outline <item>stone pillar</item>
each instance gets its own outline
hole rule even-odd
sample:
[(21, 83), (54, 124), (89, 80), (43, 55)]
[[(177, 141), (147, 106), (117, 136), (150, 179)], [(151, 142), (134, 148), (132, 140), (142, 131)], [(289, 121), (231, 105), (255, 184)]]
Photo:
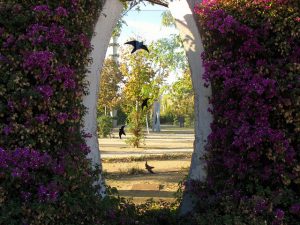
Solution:
[(112, 118), (113, 128), (115, 128), (117, 127), (117, 117), (116, 119), (117, 115), (117, 110), (112, 110), (111, 112), (110, 110), (110, 115), (113, 119)]
[[(205, 146), (207, 143), (207, 138), (211, 131), (210, 126), (213, 120), (212, 116), (208, 111), (209, 103), (209, 99), (211, 96), (211, 88), (205, 88), (203, 78), (204, 69), (202, 63), (201, 54), (204, 50), (202, 42), (196, 22), (193, 13), (195, 3), (200, 1), (190, 0), (183, 1), (181, 0), (174, 0), (169, 2), (169, 8), (176, 22), (176, 25), (179, 30), (180, 34), (186, 53), (190, 67), (194, 92), (195, 98), (195, 102), (194, 106), (195, 110), (195, 132), (194, 151), (192, 157), (191, 165), (188, 179), (198, 180), (202, 181), (206, 179), (205, 162), (199, 158), (204, 155)], [(181, 206), (181, 213), (185, 214), (191, 211), (194, 205), (193, 202), (193, 196), (189, 193), (185, 193), (183, 199)]]
[(152, 124), (152, 131), (156, 132), (160, 132), (160, 103), (159, 101), (155, 101), (153, 105), (153, 114), (152, 119), (153, 117)]
[[(109, 42), (112, 35), (112, 32), (117, 22), (120, 17), (123, 10), (123, 4), (118, 0), (107, 0), (104, 5), (102, 12), (99, 17), (94, 30), (94, 35), (91, 42), (93, 49), (89, 56), (92, 60), (92, 62), (88, 68), (89, 72), (86, 74), (86, 79), (90, 85), (88, 86), (89, 94), (84, 97), (83, 102), (84, 106), (87, 108), (87, 112), (84, 117), (84, 122), (83, 131), (91, 135), (91, 138), (87, 138), (86, 142), (89, 147), (91, 151), (88, 156), (89, 160), (90, 158), (93, 166), (101, 166), (100, 155), (97, 132), (97, 102), (99, 90), (99, 85), (100, 73), (106, 53)], [(102, 178), (100, 177), (99, 183), (103, 182)], [(104, 192), (104, 189), (99, 191)]]

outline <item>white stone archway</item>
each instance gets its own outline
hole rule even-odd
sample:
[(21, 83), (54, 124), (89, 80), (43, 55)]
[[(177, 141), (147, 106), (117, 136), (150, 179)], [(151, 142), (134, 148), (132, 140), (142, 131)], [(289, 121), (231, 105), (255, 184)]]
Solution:
[[(189, 179), (202, 180), (206, 179), (206, 173), (204, 169), (205, 163), (199, 159), (204, 154), (204, 148), (207, 142), (207, 138), (211, 131), (210, 126), (212, 119), (212, 115), (208, 112), (209, 102), (209, 98), (211, 95), (211, 88), (204, 88), (204, 81), (202, 78), (204, 71), (200, 55), (203, 51), (203, 46), (197, 25), (193, 13), (195, 4), (202, 1), (196, 0), (169, 0), (169, 8), (176, 22), (177, 27), (181, 36), (191, 70), (193, 87), (195, 96), (195, 132), (194, 151), (192, 157), (191, 165), (189, 173)], [(83, 100), (84, 104), (87, 108), (87, 112), (84, 118), (84, 131), (92, 135), (87, 139), (87, 143), (92, 152), (87, 156), (92, 160), (93, 165), (101, 165), (100, 157), (101, 149), (99, 150), (97, 131), (96, 115), (97, 111), (97, 100), (99, 91), (99, 85), (100, 73), (113, 30), (123, 11), (123, 4), (118, 0), (106, 0), (101, 14), (95, 27), (95, 34), (92, 40), (93, 50), (90, 56), (93, 60), (87, 75), (87, 80), (89, 83), (89, 93)], [(182, 203), (183, 214), (190, 209), (192, 205), (192, 200), (190, 196), (186, 195)]]

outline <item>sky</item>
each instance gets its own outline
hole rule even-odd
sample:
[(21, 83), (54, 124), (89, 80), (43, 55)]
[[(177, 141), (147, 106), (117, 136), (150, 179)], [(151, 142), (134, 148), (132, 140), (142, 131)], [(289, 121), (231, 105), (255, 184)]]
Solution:
[[(136, 11), (135, 8), (130, 10), (123, 18), (127, 25), (123, 25), (121, 34), (118, 39), (118, 43), (122, 46), (125, 42), (134, 38), (140, 40), (142, 39), (146, 45), (151, 43), (153, 41), (163, 38), (168, 37), (172, 34), (178, 34), (178, 30), (174, 27), (163, 27), (161, 24), (161, 15), (163, 12), (168, 10), (167, 8), (162, 6), (156, 5), (151, 5), (150, 3), (146, 3), (146, 6), (142, 3), (139, 4), (141, 11)], [(111, 54), (111, 49), (109, 49), (107, 54)]]
[[(146, 7), (142, 2), (139, 5), (141, 11), (136, 11), (135, 8), (131, 9), (123, 18), (127, 25), (123, 25), (121, 34), (118, 39), (118, 43), (120, 47), (124, 46), (124, 43), (130, 40), (135, 39), (140, 40), (144, 40), (144, 44), (149, 44), (153, 41), (163, 38), (168, 38), (172, 34), (179, 34), (179, 33), (176, 27), (165, 27), (160, 24), (162, 19), (161, 15), (163, 12), (169, 10), (165, 7), (157, 5), (153, 5), (149, 3), (146, 3)], [(170, 84), (176, 80), (176, 74), (170, 74), (166, 81)], [(110, 46), (107, 52), (107, 57), (112, 53), (112, 49)]]
[(146, 40), (146, 42), (150, 42), (161, 38), (170, 36), (172, 34), (178, 34), (177, 28), (173, 27), (163, 27), (161, 24), (161, 15), (163, 12), (168, 10), (167, 8), (162, 6), (156, 5), (152, 5), (148, 3), (146, 6), (143, 4), (139, 4), (142, 11), (137, 11), (133, 9), (128, 12), (123, 19), (125, 20), (128, 26), (124, 25), (122, 33), (120, 37), (120, 43), (127, 41), (130, 37), (134, 37), (138, 38), (140, 37)]

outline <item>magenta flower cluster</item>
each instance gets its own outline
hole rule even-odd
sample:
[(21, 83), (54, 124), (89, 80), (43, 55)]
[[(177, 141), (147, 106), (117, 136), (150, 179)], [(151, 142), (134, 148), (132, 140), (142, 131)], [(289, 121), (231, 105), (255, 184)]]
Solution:
[[(101, 7), (101, 1), (58, 1), (54, 0), (43, 3), (36, 1), (7, 1), (0, 4), (0, 108), (0, 205), (1, 211), (0, 224), (77, 224), (80, 213), (88, 210), (82, 207), (78, 210), (78, 204), (92, 204), (91, 199), (95, 197), (95, 201), (99, 202), (93, 183), (98, 179), (85, 156), (90, 152), (84, 140), (84, 133), (80, 130), (85, 109), (82, 103), (83, 96), (86, 91), (85, 75), (87, 71), (88, 55), (90, 51), (90, 40), (95, 22)], [(90, 216), (88, 224), (93, 224), (94, 216)], [(63, 208), (64, 213), (59, 212)]]
[(39, 175), (40, 171), (45, 170), (53, 173), (60, 174), (64, 173), (64, 165), (61, 163), (57, 163), (49, 154), (40, 152), (32, 149), (26, 148), (19, 148), (13, 151), (8, 151), (0, 148), (0, 177), (12, 177), (19, 182), (23, 189), (20, 193), (20, 197), (24, 200), (29, 201), (36, 191), (38, 194), (38, 199), (41, 201), (54, 201), (58, 197), (59, 191), (59, 185), (52, 181), (50, 184), (45, 184), (40, 180)]
[[(209, 0), (195, 8), (195, 12), (200, 16), (201, 30), (205, 51), (202, 56), (205, 71), (204, 78), (207, 82), (206, 87), (211, 83), (213, 91), (213, 96), (210, 100), (212, 107), (208, 110), (214, 115), (214, 120), (211, 126), (212, 131), (208, 138), (206, 158), (208, 171), (208, 178), (207, 185), (214, 190), (220, 190), (216, 193), (220, 200), (227, 195), (234, 196), (236, 192), (240, 193), (238, 201), (249, 199), (248, 202), (252, 202), (252, 212), (267, 215), (275, 193), (294, 193), (289, 197), (283, 197), (277, 208), (273, 208), (273, 224), (288, 224), (289, 218), (295, 218), (296, 206), (300, 203), (299, 182), (300, 175), (299, 170), (299, 128), (297, 124), (299, 105), (292, 106), (291, 102), (297, 102), (296, 91), (299, 86), (299, 71), (294, 66), (299, 64), (300, 55), (299, 48), (299, 35), (293, 35), (291, 30), (297, 30), (298, 24), (293, 27), (287, 27), (278, 39), (274, 38), (274, 29), (284, 29), (278, 26), (286, 26), (285, 22), (272, 18), (272, 13), (285, 2), (295, 13), (297, 8), (292, 1), (242, 1), (238, 3), (231, 1)], [(262, 195), (254, 189), (248, 189), (252, 185), (269, 191), (268, 196), (261, 196), (260, 201), (254, 201), (252, 197)], [(196, 194), (203, 189), (194, 184), (190, 186)], [(297, 14), (291, 14), (288, 20), (293, 21)], [(258, 9), (263, 10), (263, 14), (259, 14)], [(282, 45), (282, 49), (275, 48)]]

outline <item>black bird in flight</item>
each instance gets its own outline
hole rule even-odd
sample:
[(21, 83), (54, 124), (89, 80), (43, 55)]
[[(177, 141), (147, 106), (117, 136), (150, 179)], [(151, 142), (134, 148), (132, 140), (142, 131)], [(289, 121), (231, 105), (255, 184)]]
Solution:
[(151, 170), (155, 167), (153, 167), (147, 164), (147, 160), (145, 164), (145, 169), (150, 173), (154, 174), (155, 173)]
[(144, 107), (148, 108), (148, 100), (151, 98), (148, 98), (144, 99), (141, 106), (143, 111)]
[(124, 44), (129, 44), (133, 46), (134, 47), (131, 53), (132, 54), (136, 51), (140, 49), (146, 50), (149, 54), (149, 51), (146, 45), (143, 44), (143, 42), (138, 42), (140, 41), (132, 40), (134, 41), (129, 41)]
[(126, 135), (124, 130), (125, 126), (126, 125), (122, 126), (121, 127), (119, 130), (119, 134), (120, 140), (122, 135), (122, 134), (126, 136)]

